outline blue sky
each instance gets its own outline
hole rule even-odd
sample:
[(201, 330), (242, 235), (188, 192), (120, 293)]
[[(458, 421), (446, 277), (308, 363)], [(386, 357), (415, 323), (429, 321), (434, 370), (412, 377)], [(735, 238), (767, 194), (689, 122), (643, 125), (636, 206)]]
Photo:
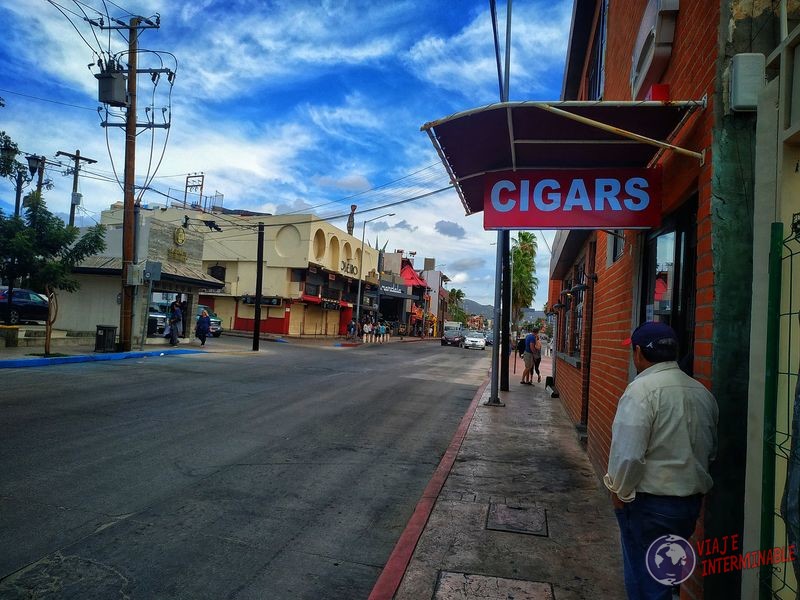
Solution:
[[(105, 13), (128, 22), (129, 13), (148, 16), (160, 13), (162, 27), (141, 33), (140, 49), (173, 54), (140, 53), (139, 68), (167, 66), (178, 73), (171, 88), (163, 77), (155, 86), (143, 75), (139, 85), (139, 122), (146, 118), (145, 106), (151, 105), (157, 123), (169, 105), (172, 124), (166, 144), (164, 128), (141, 132), (137, 144), (137, 183), (144, 184), (149, 165), (161, 164), (141, 202), (162, 205), (171, 196), (182, 200), (186, 173), (205, 173), (204, 194), (224, 193), (224, 206), (275, 213), (310, 212), (326, 218), (346, 213), (351, 203), (366, 211), (448, 186), (446, 173), (421, 124), (459, 111), (496, 102), (499, 96), (488, 0), (353, 2), (170, 0), (155, 1), (61, 0), (0, 0), (0, 21), (6, 25), (0, 43), (0, 125), (24, 151), (53, 158), (58, 150), (97, 159), (98, 163), (84, 167), (79, 187), (84, 199), (75, 223), (88, 225), (122, 195), (113, 170), (122, 177), (123, 129), (100, 126), (98, 107), (93, 50), (121, 51), (126, 44), (116, 31), (110, 36), (85, 22), (81, 10), (94, 19)], [(495, 233), (483, 231), (481, 214), (466, 217), (454, 190), (449, 190), (385, 210), (396, 215), (367, 224), (367, 240), (416, 253), (418, 269), (424, 257), (432, 257), (468, 298), (488, 305), (493, 299)], [(559, 99), (572, 0), (529, 0), (513, 4), (510, 100)], [(72, 178), (53, 166), (47, 173), (56, 186), (45, 195), (53, 212), (68, 212)], [(540, 284), (534, 307), (540, 310), (546, 298), (551, 232), (535, 232), (539, 242), (536, 271)], [(13, 204), (13, 185), (0, 180), (0, 203)], [(505, 31), (505, 2), (498, 2), (500, 31)], [(355, 218), (358, 232), (364, 219), (381, 214), (375, 211)], [(329, 219), (344, 230), (346, 218)]]

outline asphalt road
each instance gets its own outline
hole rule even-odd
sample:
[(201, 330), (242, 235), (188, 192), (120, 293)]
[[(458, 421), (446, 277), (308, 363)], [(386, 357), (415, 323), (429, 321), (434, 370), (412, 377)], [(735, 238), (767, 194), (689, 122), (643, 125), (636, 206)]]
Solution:
[(365, 599), (489, 367), (489, 352), (469, 351), (426, 342), (352, 348), (262, 344), (262, 351), (162, 357), (3, 371), (0, 425), (0, 598)]

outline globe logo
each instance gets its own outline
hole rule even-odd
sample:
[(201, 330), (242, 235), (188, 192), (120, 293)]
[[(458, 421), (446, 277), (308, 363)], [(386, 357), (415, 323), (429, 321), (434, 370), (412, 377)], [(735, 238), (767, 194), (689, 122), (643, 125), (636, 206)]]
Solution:
[(686, 539), (676, 535), (663, 535), (652, 542), (646, 553), (646, 566), (651, 577), (663, 585), (672, 586), (680, 584), (690, 577), (696, 566), (697, 560), (694, 548)]

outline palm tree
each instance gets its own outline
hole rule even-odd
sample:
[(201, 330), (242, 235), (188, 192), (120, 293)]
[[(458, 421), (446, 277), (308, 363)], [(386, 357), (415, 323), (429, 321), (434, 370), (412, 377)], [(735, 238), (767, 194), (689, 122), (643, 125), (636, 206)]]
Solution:
[(520, 231), (516, 238), (512, 239), (511, 257), (512, 261), (512, 271), (511, 275), (512, 287), (512, 329), (521, 318), (523, 309), (530, 306), (538, 288), (538, 279), (535, 275), (535, 260), (537, 248), (537, 241), (535, 236), (532, 232)]
[(449, 291), (447, 305), (448, 303), (448, 312), (452, 320), (463, 322), (465, 318), (465, 313), (463, 307), (463, 303), (465, 298), (465, 294), (462, 289), (454, 288)]

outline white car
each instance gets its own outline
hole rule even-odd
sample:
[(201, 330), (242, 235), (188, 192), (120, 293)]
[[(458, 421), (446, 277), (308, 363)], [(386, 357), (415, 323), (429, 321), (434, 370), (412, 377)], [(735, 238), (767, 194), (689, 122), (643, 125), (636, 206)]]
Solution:
[(473, 348), (485, 350), (486, 344), (486, 340), (484, 334), (476, 331), (467, 331), (461, 344), (461, 348)]

